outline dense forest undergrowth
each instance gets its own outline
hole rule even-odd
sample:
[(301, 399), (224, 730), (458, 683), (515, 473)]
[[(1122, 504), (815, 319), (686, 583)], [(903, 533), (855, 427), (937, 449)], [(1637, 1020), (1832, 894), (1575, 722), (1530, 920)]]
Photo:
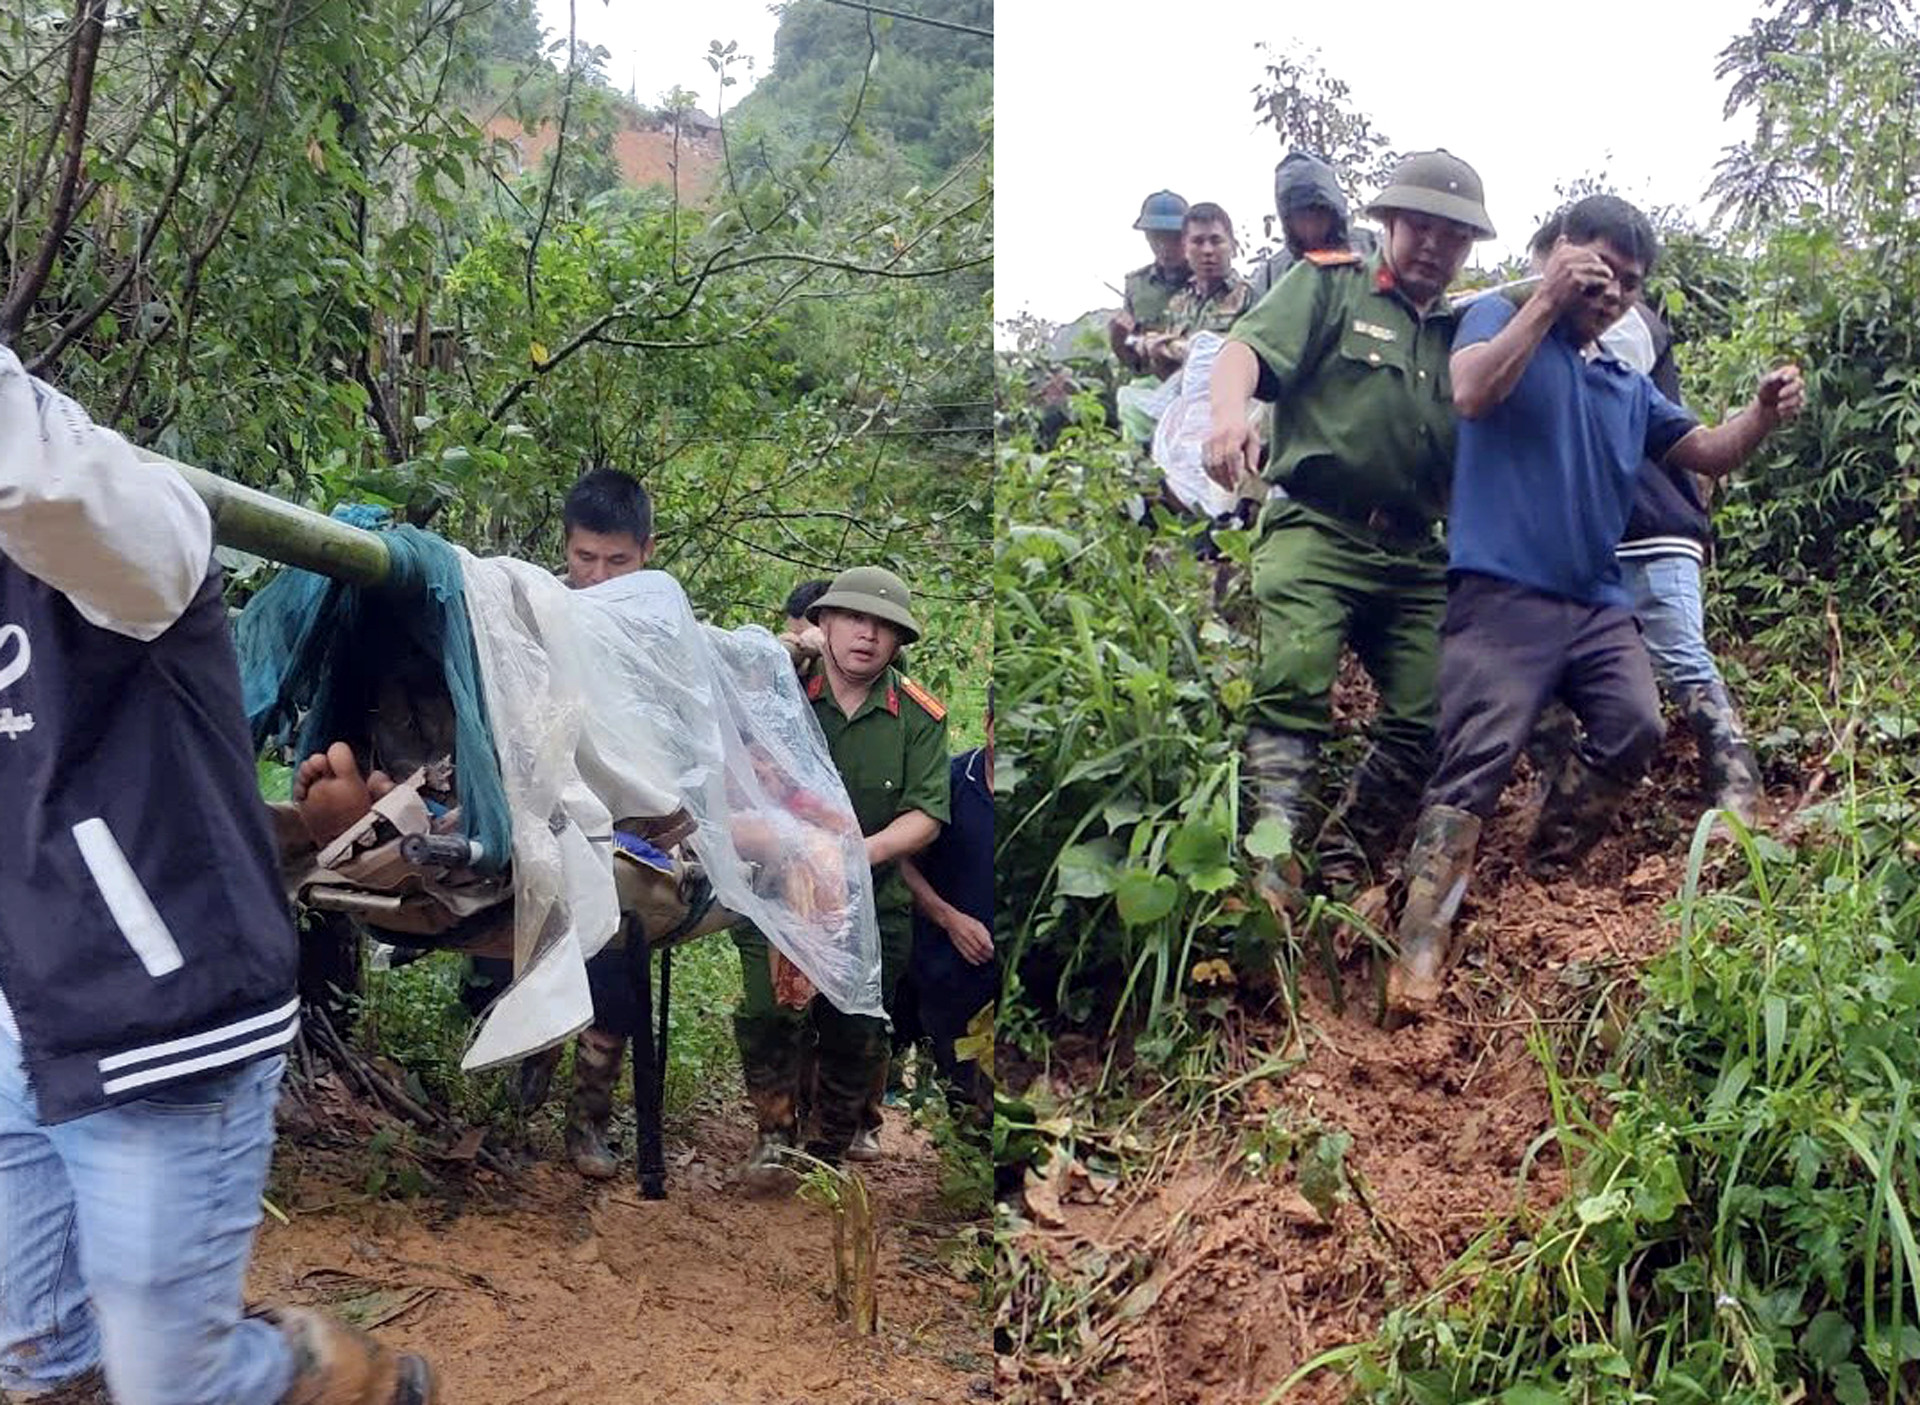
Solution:
[[(1015, 1400), (1507, 1402), (1910, 1400), (1920, 1391), (1920, 1144), (1910, 1098), (1920, 1067), (1920, 933), (1913, 539), (1920, 372), (1909, 308), (1920, 291), (1912, 151), (1920, 73), (1905, 9), (1775, 5), (1722, 58), (1735, 104), (1764, 118), (1720, 170), (1721, 222), (1701, 231), (1662, 214), (1667, 254), (1651, 292), (1680, 334), (1686, 399), (1711, 420), (1743, 397), (1764, 365), (1793, 358), (1809, 375), (1810, 413), (1717, 498), (1708, 630), (1761, 755), (1770, 805), (1756, 832), (1717, 841), (1701, 826), (1692, 747), (1680, 728), (1615, 830), (1575, 877), (1542, 887), (1516, 863), (1537, 785), (1523, 770), (1506, 796), (1465, 906), (1466, 953), (1439, 1018), (1388, 1034), (1376, 1022), (1383, 908), (1320, 909), (1282, 933), (1246, 882), (1256, 847), (1239, 814), (1237, 739), (1255, 645), (1244, 577), (1250, 534), (1215, 534), (1237, 571), (1226, 590), (1193, 554), (1195, 530), (1166, 516), (1136, 525), (1156, 475), (1103, 425), (1104, 366), (1069, 362), (1065, 430), (1035, 402), (1054, 368), (1027, 345), (1003, 359), (996, 581), (1003, 765), (1001, 850), (1010, 972), (1003, 1017), (999, 1341), (1002, 1395)], [(1345, 686), (1335, 768), (1351, 761), (1365, 688)]]

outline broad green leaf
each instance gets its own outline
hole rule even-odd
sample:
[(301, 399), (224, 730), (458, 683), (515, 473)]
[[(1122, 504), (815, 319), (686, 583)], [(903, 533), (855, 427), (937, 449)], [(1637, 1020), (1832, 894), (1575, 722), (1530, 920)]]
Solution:
[(1256, 822), (1244, 841), (1247, 852), (1255, 858), (1263, 860), (1274, 860), (1290, 856), (1292, 851), (1290, 831), (1285, 822), (1274, 816), (1264, 816)]
[(1099, 898), (1112, 894), (1118, 874), (1109, 846), (1099, 841), (1071, 846), (1061, 852), (1055, 890), (1063, 896), (1082, 898)]
[(1830, 1374), (1850, 1356), (1856, 1339), (1855, 1329), (1847, 1319), (1835, 1311), (1827, 1310), (1814, 1315), (1801, 1335), (1801, 1345), (1808, 1358)]
[(1173, 911), (1179, 900), (1180, 888), (1175, 878), (1141, 869), (1129, 869), (1121, 873), (1114, 889), (1117, 907), (1122, 920), (1130, 926), (1146, 925), (1160, 920)]

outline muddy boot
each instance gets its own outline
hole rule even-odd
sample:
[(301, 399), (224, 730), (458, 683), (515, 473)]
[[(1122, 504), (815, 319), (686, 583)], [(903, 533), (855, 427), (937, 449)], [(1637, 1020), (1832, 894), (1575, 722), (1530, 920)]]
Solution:
[(1701, 765), (1702, 787), (1710, 805), (1737, 817), (1749, 829), (1756, 821), (1763, 792), (1757, 762), (1744, 734), (1739, 715), (1722, 681), (1709, 683), (1685, 685), (1675, 691), (1675, 698), (1696, 739)]
[(852, 1162), (873, 1163), (885, 1159), (879, 1133), (884, 1122), (883, 1111), (886, 1090), (892, 1075), (893, 1059), (889, 1059), (874, 1070), (861, 1117), (861, 1125), (852, 1138), (845, 1153), (845, 1159)]
[(799, 1096), (803, 1065), (811, 1065), (806, 1056), (803, 1018), (789, 1012), (764, 1015), (735, 1015), (735, 1037), (741, 1053), (743, 1078), (756, 1118), (756, 1142), (741, 1170), (741, 1180), (751, 1190), (771, 1192), (793, 1188), (797, 1178), (791, 1162), (783, 1154), (798, 1146)]
[[(11, 1397), (32, 1405), (113, 1405), (101, 1369), (96, 1367), (36, 1395)], [(10, 1399), (5, 1393), (0, 1392), (0, 1402)]]
[(617, 1159), (605, 1137), (612, 1113), (613, 1096), (625, 1048), (626, 1038), (591, 1028), (582, 1033), (576, 1045), (573, 1092), (570, 1099), (564, 1139), (566, 1151), (577, 1173), (594, 1180), (612, 1179), (618, 1172)]
[(837, 1165), (868, 1126), (868, 1109), (884, 1074), (889, 1052), (886, 1021), (876, 1018), (835, 1013), (822, 1021), (817, 1056), (815, 1085), (817, 1134), (807, 1147), (810, 1154)]
[(1623, 782), (1596, 770), (1576, 752), (1554, 777), (1546, 795), (1529, 847), (1528, 870), (1536, 879), (1549, 880), (1560, 877), (1577, 865), (1602, 837), (1633, 788), (1632, 782)]
[(1318, 840), (1316, 860), (1323, 887), (1330, 893), (1346, 897), (1357, 895), (1383, 880), (1386, 860), (1396, 851), (1411, 813), (1427, 781), (1429, 769), (1424, 762), (1413, 763), (1375, 744), (1356, 769), (1335, 809), (1329, 815)]
[(1387, 980), (1386, 1002), (1389, 1021), (1396, 1022), (1422, 1014), (1438, 1002), (1451, 955), (1452, 927), (1469, 881), (1482, 822), (1472, 813), (1445, 806), (1426, 806), (1418, 819), (1414, 843), (1406, 861), (1407, 900), (1396, 932), (1399, 954)]
[(556, 1043), (552, 1048), (527, 1056), (518, 1067), (517, 1094), (521, 1109), (525, 1112), (532, 1112), (545, 1104), (550, 1094), (552, 1081), (562, 1056), (563, 1046)]
[(278, 1327), (293, 1351), (294, 1379), (279, 1405), (433, 1405), (436, 1397), (433, 1375), (423, 1358), (394, 1352), (364, 1333), (314, 1310), (301, 1308), (273, 1308), (259, 1314)]
[(1261, 862), (1255, 874), (1255, 888), (1277, 915), (1297, 904), (1302, 881), (1301, 852), (1306, 839), (1308, 807), (1317, 771), (1318, 742), (1314, 739), (1262, 725), (1249, 725), (1243, 747), (1243, 774), (1248, 789), (1254, 823), (1271, 817), (1284, 823), (1292, 841), (1292, 851), (1274, 860)]

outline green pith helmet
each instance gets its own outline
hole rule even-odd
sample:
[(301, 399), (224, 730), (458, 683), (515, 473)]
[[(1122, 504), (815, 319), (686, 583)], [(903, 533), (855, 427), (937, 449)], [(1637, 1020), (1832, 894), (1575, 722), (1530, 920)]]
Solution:
[(1169, 190), (1163, 190), (1148, 196), (1143, 202), (1140, 213), (1133, 226), (1136, 230), (1165, 231), (1177, 232), (1182, 230), (1184, 217), (1188, 209), (1188, 202), (1181, 196)]
[(807, 619), (816, 624), (822, 610), (837, 609), (862, 613), (894, 625), (903, 632), (903, 643), (911, 644), (920, 637), (920, 628), (912, 613), (910, 592), (904, 582), (890, 570), (876, 566), (850, 568), (835, 577), (828, 591), (808, 609)]
[(1472, 228), (1477, 239), (1493, 239), (1496, 234), (1484, 207), (1484, 192), (1481, 178), (1469, 164), (1442, 149), (1402, 156), (1389, 175), (1387, 186), (1366, 209), (1368, 214), (1377, 216), (1392, 211), (1410, 211), (1443, 217)]

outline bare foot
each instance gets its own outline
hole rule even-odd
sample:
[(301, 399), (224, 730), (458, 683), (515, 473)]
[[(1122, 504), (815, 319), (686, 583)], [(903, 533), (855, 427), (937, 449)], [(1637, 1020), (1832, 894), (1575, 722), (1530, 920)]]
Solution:
[(351, 747), (344, 742), (334, 742), (324, 754), (315, 754), (302, 762), (295, 775), (291, 795), (317, 847), (325, 848), (367, 814), (374, 801), (391, 791), (394, 783), (383, 771), (375, 770), (369, 778), (362, 778)]

